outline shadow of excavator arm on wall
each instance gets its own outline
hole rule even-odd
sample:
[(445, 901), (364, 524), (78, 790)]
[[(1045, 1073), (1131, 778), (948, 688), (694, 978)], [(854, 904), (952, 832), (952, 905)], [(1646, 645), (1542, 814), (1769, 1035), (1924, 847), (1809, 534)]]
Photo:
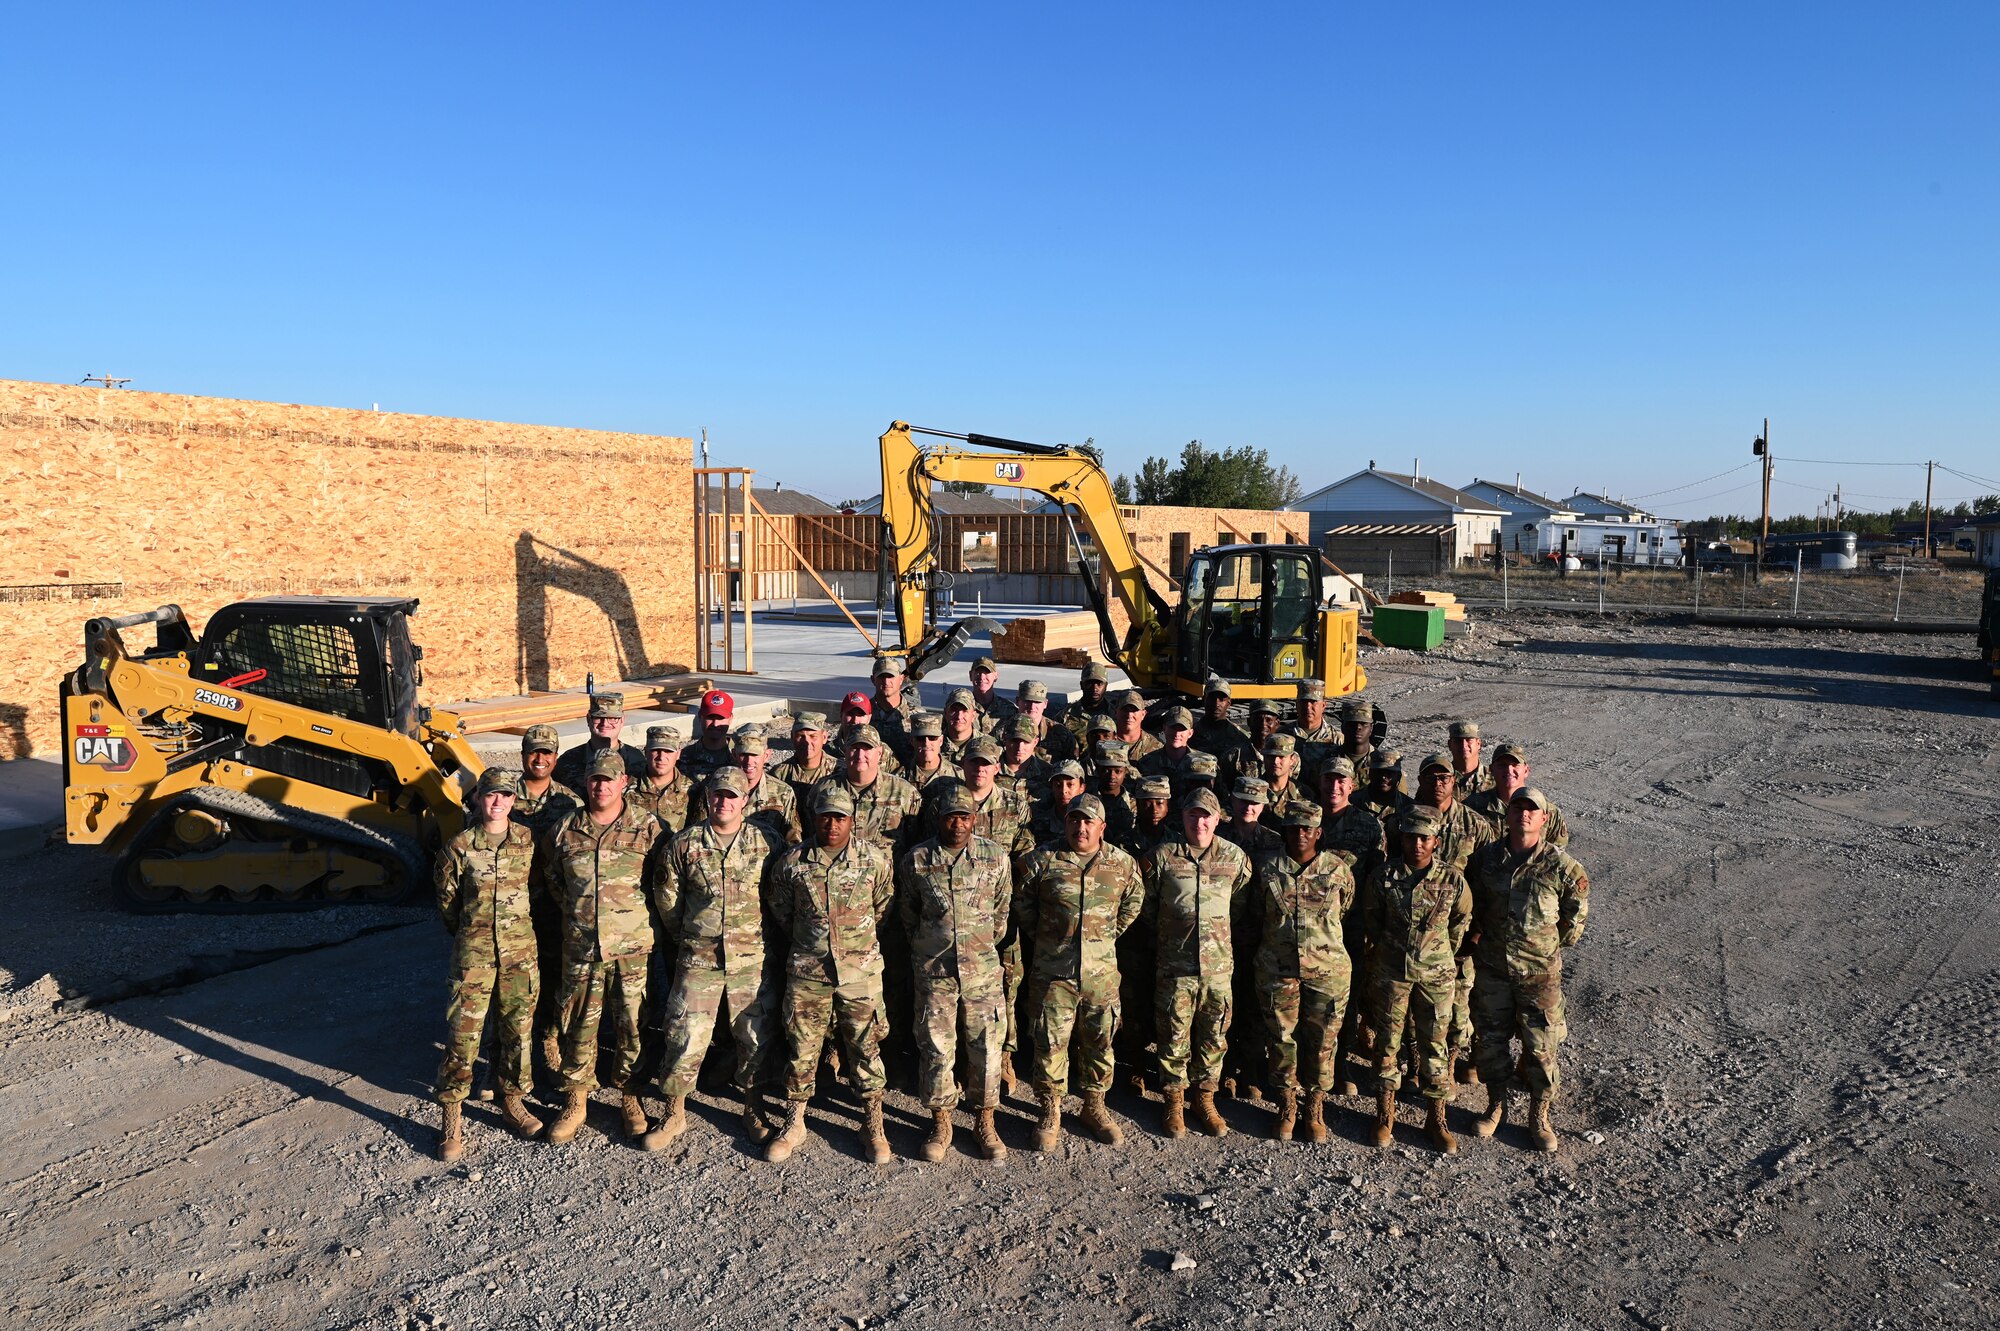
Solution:
[(550, 660), (550, 592), (568, 593), (591, 603), (602, 613), (614, 659), (610, 679), (640, 679), (671, 672), (680, 667), (649, 661), (631, 589), (622, 573), (545, 542), (524, 530), (516, 541), (517, 620), (517, 683), (524, 691), (547, 691), (552, 687)]

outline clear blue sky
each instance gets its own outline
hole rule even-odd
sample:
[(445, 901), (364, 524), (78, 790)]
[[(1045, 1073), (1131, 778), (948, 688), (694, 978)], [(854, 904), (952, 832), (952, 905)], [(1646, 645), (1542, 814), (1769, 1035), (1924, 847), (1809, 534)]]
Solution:
[[(874, 437), (891, 418), (1055, 443), (1095, 437), (1119, 471), (1190, 440), (1263, 446), (1313, 487), (1377, 460), (1455, 482), (1520, 473), (1531, 488), (1651, 494), (1736, 466), (1768, 414), (1780, 457), (1943, 462), (2000, 478), (2000, 4), (1296, 6), (944, 6), (12, 6), (0, 56), (1, 240), (0, 377), (69, 381), (108, 370), (149, 389), (713, 437), (716, 459), (834, 498), (876, 491)], [(1777, 509), (1809, 511), (1836, 481), (1865, 496), (1919, 497), (1921, 468), (1780, 465)], [(1748, 470), (1655, 501), (1680, 517), (1756, 506)], [(1945, 498), (1994, 488), (1941, 476)]]

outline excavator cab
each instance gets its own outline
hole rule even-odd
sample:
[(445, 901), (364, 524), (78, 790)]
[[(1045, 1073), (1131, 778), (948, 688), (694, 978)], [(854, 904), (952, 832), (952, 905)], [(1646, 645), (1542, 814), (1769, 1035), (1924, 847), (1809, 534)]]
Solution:
[(1175, 684), (1183, 693), (1200, 697), (1211, 674), (1230, 681), (1238, 698), (1296, 698), (1298, 682), (1309, 677), (1338, 678), (1330, 664), (1342, 655), (1353, 660), (1355, 616), (1322, 612), (1317, 550), (1303, 545), (1229, 545), (1200, 550), (1191, 555), (1175, 620)]

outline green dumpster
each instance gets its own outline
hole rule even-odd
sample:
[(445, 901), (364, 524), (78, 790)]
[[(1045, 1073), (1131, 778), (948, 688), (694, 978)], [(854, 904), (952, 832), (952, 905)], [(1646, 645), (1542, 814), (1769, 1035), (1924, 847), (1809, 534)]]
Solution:
[(1385, 646), (1419, 650), (1428, 650), (1439, 646), (1445, 637), (1445, 619), (1443, 606), (1385, 605), (1376, 608), (1373, 617), (1373, 635)]

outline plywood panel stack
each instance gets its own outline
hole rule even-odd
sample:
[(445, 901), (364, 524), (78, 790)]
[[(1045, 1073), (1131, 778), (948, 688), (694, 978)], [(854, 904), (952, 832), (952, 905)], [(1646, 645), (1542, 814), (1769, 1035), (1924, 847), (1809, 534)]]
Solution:
[(54, 744), (57, 681), (79, 662), (84, 619), (178, 602), (198, 624), (225, 602), (274, 593), (410, 595), (424, 602), (412, 628), (426, 652), (426, 696), (440, 700), (581, 686), (586, 672), (621, 680), (685, 670), (693, 655), (691, 442), (675, 438), (0, 380), (0, 643), (0, 757), (50, 751)]
[(996, 661), (1018, 664), (1047, 664), (1079, 669), (1095, 660), (1103, 660), (1097, 619), (1092, 613), (1071, 613), (1059, 615), (1016, 619), (991, 635)]
[(1447, 621), (1463, 621), (1466, 617), (1466, 607), (1459, 603), (1455, 594), (1432, 591), (1406, 591), (1396, 593), (1387, 598), (1387, 603), (1394, 605), (1425, 605), (1442, 607)]

